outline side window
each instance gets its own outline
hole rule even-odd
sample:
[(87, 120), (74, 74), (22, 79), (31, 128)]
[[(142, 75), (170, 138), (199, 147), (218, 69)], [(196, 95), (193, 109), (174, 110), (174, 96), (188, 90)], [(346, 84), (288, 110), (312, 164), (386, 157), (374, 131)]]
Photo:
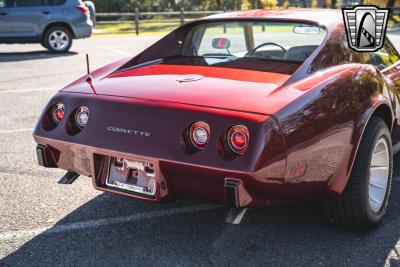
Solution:
[(16, 0), (16, 3), (17, 7), (28, 7), (39, 6), (44, 5), (44, 1), (42, 0)]
[(64, 5), (66, 2), (66, 0), (47, 0), (47, 5), (57, 6)]
[(390, 61), (390, 65), (395, 63), (399, 60), (399, 56), (397, 52), (389, 41), (386, 38), (385, 44), (383, 48), (384, 50), (385, 48)]
[(0, 8), (5, 7), (16, 7), (16, 3), (15, 0), (0, 0)]
[(370, 64), (376, 65), (379, 69), (383, 69), (393, 64), (399, 60), (399, 56), (396, 51), (390, 43), (390, 42), (386, 40), (383, 48), (375, 52), (368, 53), (364, 53), (364, 59), (365, 63)]

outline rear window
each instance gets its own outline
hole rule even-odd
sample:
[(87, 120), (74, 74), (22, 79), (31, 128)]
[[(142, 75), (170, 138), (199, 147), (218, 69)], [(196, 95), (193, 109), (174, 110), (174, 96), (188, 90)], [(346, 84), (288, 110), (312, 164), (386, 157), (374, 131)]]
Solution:
[(291, 74), (312, 54), (325, 38), (326, 30), (318, 25), (293, 22), (258, 20), (252, 20), (245, 20), (205, 22), (201, 21), (185, 25), (168, 35), (120, 68), (120, 71), (139, 67), (150, 64), (198, 65), (251, 70)]
[(213, 23), (203, 24), (194, 29), (189, 35), (190, 39), (186, 41), (190, 43), (189, 48), (184, 55), (197, 56), (205, 58), (221, 59), (226, 60), (236, 60), (242, 58), (254, 58), (258, 59), (287, 61), (304, 62), (321, 43), (325, 36), (325, 31), (319, 26), (289, 22), (230, 22), (226, 23)]

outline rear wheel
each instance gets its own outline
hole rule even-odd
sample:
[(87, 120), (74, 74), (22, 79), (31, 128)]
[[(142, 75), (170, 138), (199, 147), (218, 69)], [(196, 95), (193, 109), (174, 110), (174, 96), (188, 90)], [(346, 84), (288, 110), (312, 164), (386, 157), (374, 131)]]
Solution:
[(341, 196), (336, 199), (326, 200), (324, 203), (324, 211), (327, 219), (330, 223), (341, 226), (363, 230), (372, 228), (380, 222), (385, 213), (388, 201), (391, 186), (393, 162), (391, 137), (389, 130), (385, 122), (380, 118), (376, 117), (371, 119), (364, 132), (348, 183)]
[(69, 30), (64, 27), (56, 26), (49, 28), (45, 33), (42, 44), (45, 47), (49, 50), (54, 53), (64, 53), (68, 52), (72, 44), (72, 35)]

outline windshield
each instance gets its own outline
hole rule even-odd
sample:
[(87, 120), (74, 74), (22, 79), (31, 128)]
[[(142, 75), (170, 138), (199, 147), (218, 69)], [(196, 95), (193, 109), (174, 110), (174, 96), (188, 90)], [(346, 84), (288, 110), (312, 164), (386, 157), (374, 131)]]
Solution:
[(321, 43), (325, 36), (325, 31), (320, 27), (312, 25), (289, 22), (241, 22), (211, 23), (203, 24), (193, 29), (188, 35), (188, 41), (187, 50), (182, 53), (186, 56), (196, 56), (206, 58), (209, 63), (234, 60), (242, 58), (251, 58), (273, 60), (287, 61), (304, 62)]

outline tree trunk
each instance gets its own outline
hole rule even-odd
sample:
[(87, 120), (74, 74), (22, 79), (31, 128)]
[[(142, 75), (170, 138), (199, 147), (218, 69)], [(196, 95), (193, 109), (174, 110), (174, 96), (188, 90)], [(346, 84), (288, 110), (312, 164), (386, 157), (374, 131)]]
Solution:
[(176, 6), (177, 8), (175, 0), (170, 0), (170, 4), (173, 10), (176, 10)]
[(389, 0), (387, 4), (387, 8), (393, 8), (395, 4), (395, 0)]

